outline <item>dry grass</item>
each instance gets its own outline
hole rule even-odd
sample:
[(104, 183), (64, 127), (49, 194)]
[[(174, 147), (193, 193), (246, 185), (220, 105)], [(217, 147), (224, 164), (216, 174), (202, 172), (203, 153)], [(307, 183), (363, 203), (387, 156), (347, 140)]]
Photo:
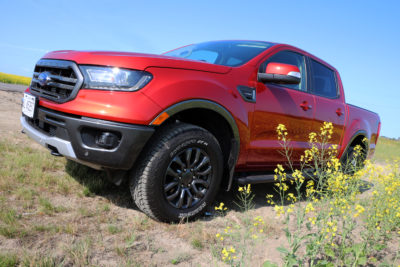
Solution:
[[(213, 235), (207, 228), (213, 226), (214, 222), (199, 221), (186, 224), (172, 225), (155, 222), (134, 208), (129, 191), (124, 187), (117, 187), (107, 181), (103, 173), (79, 165), (64, 159), (51, 156), (48, 151), (29, 142), (23, 137), (0, 139), (0, 266), (45, 266), (66, 265), (81, 266), (92, 265), (107, 266), (111, 265), (134, 266), (147, 266), (154, 263), (168, 265), (202, 264), (205, 257), (211, 260), (211, 254), (202, 250), (213, 242)], [(171, 246), (178, 248), (178, 250), (170, 250)]]
[[(220, 261), (220, 250), (216, 234), (230, 226), (244, 229), (251, 219), (261, 215), (266, 224), (259, 235), (261, 242), (249, 243), (252, 254), (247, 256), (246, 261), (260, 266), (267, 258), (279, 263), (280, 254), (275, 249), (285, 242), (282, 227), (276, 218), (272, 207), (267, 205), (265, 197), (255, 198), (255, 208), (243, 213), (233, 203), (236, 193), (221, 193), (216, 203), (223, 201), (229, 209), (226, 215), (214, 217), (208, 216), (196, 221), (179, 224), (166, 224), (155, 222), (134, 208), (127, 186), (117, 187), (107, 181), (104, 174), (69, 161), (51, 156), (46, 150), (33, 144), (23, 137), (0, 139), (0, 237), (0, 266), (63, 266), (67, 265), (82, 266), (90, 265), (103, 266), (115, 265), (128, 266), (171, 265), (220, 266), (225, 264)], [(262, 196), (271, 191), (271, 185), (260, 185), (251, 187), (256, 196)], [(236, 239), (245, 233), (240, 230)]]

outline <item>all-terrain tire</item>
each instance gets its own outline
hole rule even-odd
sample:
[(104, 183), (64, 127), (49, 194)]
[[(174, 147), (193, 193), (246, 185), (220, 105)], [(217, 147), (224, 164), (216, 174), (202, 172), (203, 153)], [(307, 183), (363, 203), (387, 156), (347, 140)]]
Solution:
[(223, 166), (221, 148), (216, 138), (209, 132), (201, 127), (184, 123), (173, 123), (160, 130), (152, 140), (132, 171), (130, 179), (130, 190), (135, 203), (139, 209), (155, 220), (170, 222), (175, 222), (184, 219), (191, 219), (203, 213), (208, 205), (212, 203), (218, 191), (221, 182)]
[(350, 146), (347, 150), (343, 156), (341, 160), (341, 164), (343, 173), (347, 174), (352, 175), (362, 168), (364, 168), (364, 162), (366, 158), (366, 153), (363, 148), (359, 153), (356, 153), (355, 146)]

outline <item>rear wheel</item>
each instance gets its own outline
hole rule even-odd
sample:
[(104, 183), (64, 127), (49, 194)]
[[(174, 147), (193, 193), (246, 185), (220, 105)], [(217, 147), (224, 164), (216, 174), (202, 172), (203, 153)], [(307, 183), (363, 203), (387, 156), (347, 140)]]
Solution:
[(341, 166), (342, 164), (342, 169), (344, 173), (352, 175), (356, 172), (364, 167), (364, 162), (366, 158), (366, 153), (364, 149), (359, 150), (355, 149), (356, 145), (355, 147), (354, 145), (349, 147), (342, 159)]
[(192, 218), (202, 213), (213, 201), (220, 185), (222, 173), (222, 153), (218, 142), (214, 136), (204, 129), (190, 124), (177, 123), (168, 126), (160, 131), (147, 149), (144, 156), (140, 160), (131, 175), (130, 187), (133, 198), (137, 206), (150, 217), (162, 221), (178, 221), (184, 218)]

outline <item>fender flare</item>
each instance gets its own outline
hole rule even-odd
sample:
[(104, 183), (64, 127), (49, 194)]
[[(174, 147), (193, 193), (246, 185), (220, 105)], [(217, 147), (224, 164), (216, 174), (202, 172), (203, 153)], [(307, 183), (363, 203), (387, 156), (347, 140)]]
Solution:
[(227, 122), (231, 129), (233, 134), (233, 138), (231, 141), (231, 150), (227, 162), (229, 170), (229, 178), (228, 185), (226, 190), (229, 191), (232, 185), (235, 166), (238, 159), (240, 148), (240, 139), (239, 130), (234, 118), (231, 114), (226, 108), (219, 104), (215, 102), (209, 100), (201, 99), (192, 99), (177, 103), (167, 108), (159, 113), (152, 121), (149, 125), (153, 125), (153, 122), (157, 120), (162, 114), (167, 113), (169, 117), (170, 117), (182, 111), (197, 108), (201, 108), (211, 110), (217, 113), (223, 117)]
[[(342, 156), (341, 154), (340, 160), (342, 160), (344, 155), (345, 155), (353, 141), (360, 136), (367, 138), (367, 132), (364, 130), (359, 130), (355, 132), (350, 139), (345, 148), (343, 151)], [(366, 151), (368, 154), (368, 148), (367, 146)], [(367, 144), (368, 146), (370, 145), (368, 144)], [(368, 142), (369, 144), (369, 141)]]

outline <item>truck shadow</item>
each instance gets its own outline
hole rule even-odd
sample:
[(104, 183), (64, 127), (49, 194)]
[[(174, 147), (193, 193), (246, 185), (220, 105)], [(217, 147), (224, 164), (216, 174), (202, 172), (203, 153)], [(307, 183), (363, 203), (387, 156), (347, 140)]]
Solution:
[(101, 196), (107, 199), (112, 203), (120, 207), (138, 210), (132, 199), (130, 192), (129, 187), (126, 181), (121, 185), (117, 186), (108, 180), (107, 177), (106, 172), (93, 169), (77, 163), (68, 159), (65, 167), (65, 171), (74, 179), (79, 183), (84, 186), (82, 194), (88, 197), (93, 196)]
[[(275, 206), (275, 204), (269, 203), (268, 204), (266, 195), (273, 195), (272, 201), (278, 205), (281, 205), (281, 202), (279, 194), (276, 189), (275, 183), (262, 183), (251, 185), (251, 192), (254, 196), (253, 201), (254, 205), (253, 209), (256, 210), (260, 208), (271, 206)], [(226, 207), (230, 210), (238, 211), (238, 212), (242, 211), (240, 199), (238, 198), (239, 194), (239, 190), (238, 189), (240, 185), (234, 185), (231, 190), (228, 192), (221, 190), (216, 199), (215, 206), (219, 206), (222, 201)], [(362, 180), (358, 189), (361, 194), (363, 194), (375, 186), (375, 185), (365, 180)], [(295, 187), (296, 186), (287, 181), (288, 189), (285, 193), (287, 197), (287, 193), (293, 193), (294, 196), (299, 197)], [(306, 195), (306, 186), (304, 185), (300, 191), (301, 198), (300, 202), (305, 202), (309, 201)], [(292, 201), (285, 199), (282, 205), (287, 206), (293, 203)], [(214, 211), (210, 210), (211, 214), (215, 212), (215, 207), (211, 207)]]
[[(93, 196), (100, 196), (105, 198), (115, 205), (124, 208), (138, 210), (132, 199), (129, 188), (128, 181), (124, 181), (122, 185), (117, 186), (108, 180), (105, 172), (96, 170), (68, 160), (66, 165), (65, 170), (71, 177), (84, 186), (82, 194), (88, 197)], [(243, 208), (240, 208), (240, 201), (238, 197), (239, 193), (238, 189), (240, 185), (233, 185), (232, 189), (228, 192), (222, 188), (220, 189), (215, 201), (209, 208), (204, 217), (198, 218), (201, 220), (211, 220), (217, 213), (215, 209), (222, 201), (228, 210), (240, 212)], [(254, 196), (253, 202), (254, 204), (253, 210), (274, 205), (267, 202), (266, 195), (273, 195), (272, 201), (280, 205), (281, 203), (279, 195), (275, 189), (274, 183), (263, 183), (261, 184), (255, 184), (251, 185), (251, 191)], [(363, 193), (373, 187), (374, 185), (364, 180), (359, 190)], [(287, 183), (289, 190), (285, 193), (292, 193), (297, 197), (297, 193), (294, 185)], [(302, 199), (306, 199), (306, 191), (305, 186), (301, 190)], [(290, 205), (291, 201), (285, 201), (283, 205)], [(305, 200), (301, 200), (303, 203)]]

